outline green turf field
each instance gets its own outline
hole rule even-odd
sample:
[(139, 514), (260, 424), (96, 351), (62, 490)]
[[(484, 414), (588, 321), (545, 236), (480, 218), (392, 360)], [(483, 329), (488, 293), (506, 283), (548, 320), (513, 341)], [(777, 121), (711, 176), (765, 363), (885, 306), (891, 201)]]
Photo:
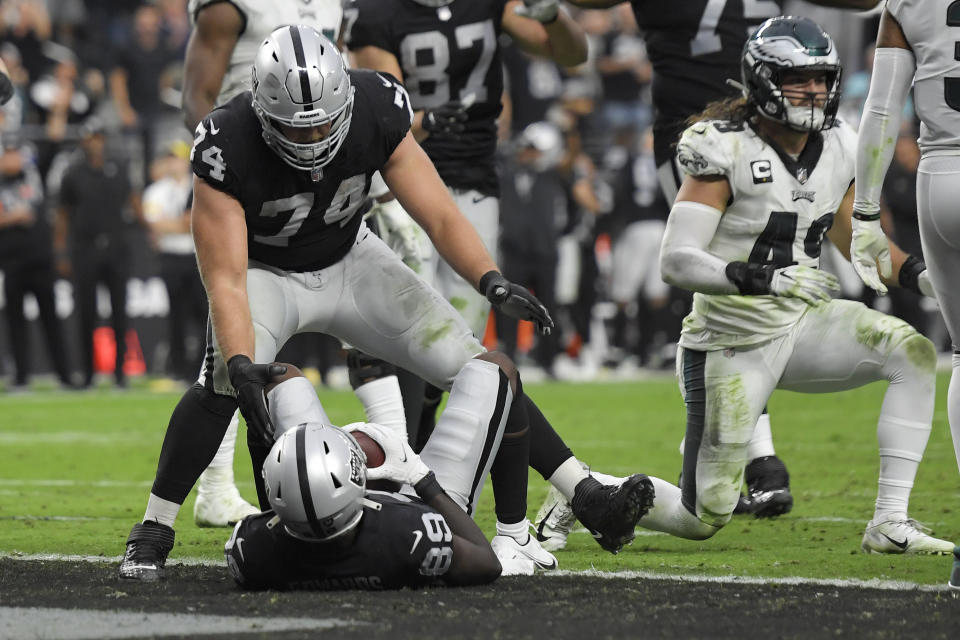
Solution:
[[(816, 397), (777, 391), (770, 404), (777, 450), (790, 469), (796, 504), (792, 513), (773, 521), (739, 517), (712, 539), (698, 543), (640, 531), (634, 543), (616, 557), (602, 551), (585, 532), (575, 533), (558, 557), (562, 569), (635, 570), (675, 575), (701, 575), (901, 580), (915, 583), (944, 584), (953, 559), (945, 557), (868, 556), (859, 552), (860, 539), (875, 498), (878, 461), (875, 424), (885, 384), (875, 384), (855, 391)], [(169, 414), (180, 395), (137, 389), (125, 392), (99, 391), (69, 394), (47, 391), (0, 397), (0, 553), (120, 556), (130, 527), (142, 516)], [(651, 381), (595, 384), (530, 384), (524, 386), (580, 458), (600, 470), (620, 475), (640, 471), (675, 481), (680, 467), (679, 445), (685, 417), (676, 384), (671, 377)], [(947, 377), (941, 375), (934, 429), (913, 492), (910, 515), (932, 527), (938, 536), (960, 540), (960, 486), (945, 410)], [(192, 493), (177, 520), (177, 545), (171, 557), (219, 559), (227, 530), (198, 529), (192, 522)], [(321, 390), (321, 397), (332, 420), (345, 424), (362, 416), (352, 393)], [(255, 495), (244, 444), (235, 464), (241, 492), (252, 501)], [(532, 520), (546, 492), (546, 483), (531, 473), (529, 515)], [(488, 486), (477, 518), (492, 536), (493, 515)]]

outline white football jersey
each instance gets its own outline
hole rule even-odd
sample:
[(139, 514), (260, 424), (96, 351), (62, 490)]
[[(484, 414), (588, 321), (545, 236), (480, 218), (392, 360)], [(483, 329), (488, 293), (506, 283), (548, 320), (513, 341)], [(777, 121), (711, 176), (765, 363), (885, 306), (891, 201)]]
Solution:
[(960, 48), (960, 4), (949, 0), (888, 0), (886, 7), (900, 25), (914, 53), (917, 67), (914, 84), (914, 105), (921, 122), (919, 143), (924, 156), (930, 152), (946, 152), (955, 154), (960, 152), (960, 62), (956, 58), (956, 53)]
[[(749, 125), (718, 121), (707, 121), (692, 125), (683, 134), (678, 146), (678, 161), (686, 174), (696, 176), (725, 176), (731, 188), (732, 198), (707, 249), (709, 253), (727, 262), (738, 261), (786, 266), (796, 264), (819, 268), (822, 239), (854, 178), (855, 130), (840, 121), (833, 128), (812, 136), (803, 153), (795, 160), (764, 141)], [(712, 295), (695, 293), (692, 312), (684, 320), (680, 345), (703, 350), (760, 344), (789, 331), (808, 307), (800, 299), (768, 296)]]
[[(236, 95), (250, 89), (251, 71), (256, 53), (264, 40), (276, 28), (283, 25), (302, 24), (308, 25), (321, 32), (335, 42), (341, 25), (342, 13), (340, 0), (228, 0), (242, 15), (245, 25), (231, 56), (225, 76), (215, 106), (220, 106)], [(207, 6), (224, 0), (189, 0), (189, 12), (191, 23), (195, 22), (198, 12)]]

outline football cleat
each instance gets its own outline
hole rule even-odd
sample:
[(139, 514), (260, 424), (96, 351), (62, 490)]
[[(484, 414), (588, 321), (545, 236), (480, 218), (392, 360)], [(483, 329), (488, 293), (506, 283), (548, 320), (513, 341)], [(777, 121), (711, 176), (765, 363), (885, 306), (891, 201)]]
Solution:
[[(557, 569), (557, 560), (552, 554), (542, 548), (539, 542), (531, 535), (527, 535), (527, 542), (523, 544), (518, 543), (514, 537), (507, 535), (495, 535), (491, 541), (491, 546), (500, 561), (505, 572), (500, 575), (517, 575), (510, 570), (520, 567), (526, 567), (528, 562), (533, 564), (530, 573), (537, 570), (546, 571)], [(518, 559), (522, 562), (514, 562)], [(527, 574), (524, 570), (523, 574)]]
[(647, 513), (654, 503), (655, 493), (653, 484), (647, 476), (642, 474), (634, 474), (619, 485), (604, 485), (592, 477), (585, 478), (577, 484), (571, 505), (576, 518), (589, 530), (602, 548), (614, 554), (618, 553), (623, 545), (630, 543), (634, 539), (637, 522)]
[(742, 513), (744, 508), (758, 518), (770, 518), (785, 514), (792, 510), (793, 500), (789, 487), (789, 474), (783, 462), (776, 456), (765, 456), (752, 461), (746, 466), (745, 475), (748, 490), (745, 505), (740, 505), (745, 501), (742, 497), (735, 513)]
[(119, 569), (119, 578), (144, 581), (156, 581), (164, 578), (164, 568), (167, 557), (173, 547), (175, 534), (171, 527), (152, 521), (148, 521), (134, 525), (127, 540), (125, 553)]
[(878, 554), (928, 554), (939, 555), (953, 553), (955, 549), (953, 542), (935, 538), (930, 535), (931, 530), (912, 519), (903, 520), (889, 520), (878, 523), (869, 522), (865, 531), (862, 541), (861, 548), (864, 552)]
[(551, 486), (546, 498), (535, 519), (534, 525), (536, 532), (536, 538), (544, 550), (551, 551), (562, 550), (566, 545), (567, 539), (576, 521), (571, 504), (556, 488)]
[(231, 484), (224, 489), (214, 492), (204, 491), (199, 487), (193, 511), (195, 524), (200, 527), (231, 527), (248, 515), (259, 513), (260, 510), (243, 499), (235, 485)]
[(948, 586), (952, 591), (960, 592), (960, 546), (956, 546), (953, 551), (954, 559), (952, 571)]

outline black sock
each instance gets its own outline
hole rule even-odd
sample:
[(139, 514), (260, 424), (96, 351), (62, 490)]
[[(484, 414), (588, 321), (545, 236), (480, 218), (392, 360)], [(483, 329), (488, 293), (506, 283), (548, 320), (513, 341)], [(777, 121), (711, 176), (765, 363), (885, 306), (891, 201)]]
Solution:
[(417, 444), (421, 416), (424, 410), (424, 403), (427, 384), (423, 379), (408, 371), (398, 368), (396, 373), (403, 401), (408, 440), (412, 448)]
[(232, 416), (237, 406), (234, 398), (215, 394), (199, 385), (195, 384), (185, 392), (171, 416), (161, 450), (156, 477), (151, 492), (158, 497), (178, 504), (182, 504), (204, 470), (213, 459), (225, 434)]
[(530, 398), (524, 394), (523, 400), (530, 426), (530, 466), (538, 472), (547, 481), (562, 463), (573, 456), (572, 452), (553, 428)]
[[(526, 517), (527, 500), (528, 469), (530, 450), (530, 430), (522, 386), (518, 378), (518, 384), (512, 405), (507, 417), (507, 421), (499, 450), (491, 468), (491, 480), (495, 501), (495, 510), (498, 521), (504, 524), (512, 524), (520, 522)], [(501, 384), (510, 384), (505, 376), (501, 371)]]

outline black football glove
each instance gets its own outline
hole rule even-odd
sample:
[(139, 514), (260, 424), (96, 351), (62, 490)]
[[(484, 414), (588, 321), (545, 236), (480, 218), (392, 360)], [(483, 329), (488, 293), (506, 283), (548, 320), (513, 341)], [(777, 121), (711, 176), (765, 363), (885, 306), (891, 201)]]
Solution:
[(467, 108), (462, 102), (455, 100), (432, 109), (424, 110), (421, 127), (432, 136), (458, 139), (465, 130), (465, 123), (468, 119)]
[(549, 335), (554, 327), (554, 323), (549, 313), (543, 304), (531, 293), (525, 288), (509, 281), (496, 271), (490, 271), (481, 278), (479, 285), (479, 291), (490, 301), (493, 306), (506, 315), (516, 319), (532, 321), (541, 335)]
[(236, 392), (240, 411), (246, 421), (248, 429), (252, 431), (266, 443), (272, 445), (275, 438), (275, 426), (270, 418), (265, 395), (265, 387), (274, 377), (286, 374), (287, 366), (272, 364), (255, 364), (245, 355), (235, 355), (228, 361), (228, 373), (230, 381)]

